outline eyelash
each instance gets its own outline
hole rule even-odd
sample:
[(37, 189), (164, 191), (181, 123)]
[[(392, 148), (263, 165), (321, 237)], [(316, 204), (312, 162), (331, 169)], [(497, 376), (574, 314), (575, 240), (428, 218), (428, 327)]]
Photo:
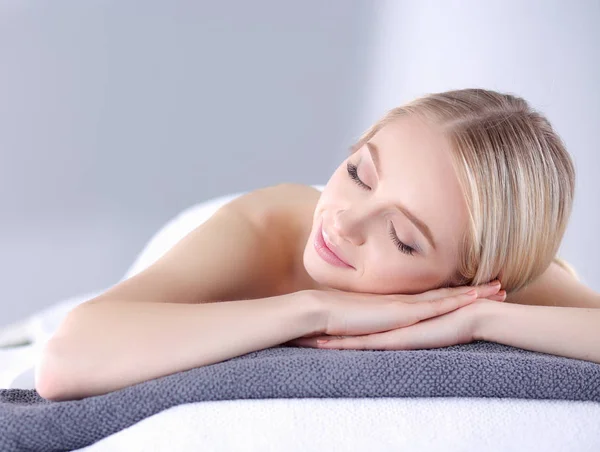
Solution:
[[(392, 240), (396, 246), (401, 252), (409, 255), (413, 255), (415, 251), (414, 249), (400, 241), (396, 234), (392, 223), (390, 223), (390, 229), (389, 234)], [(367, 185), (358, 177), (357, 170), (357, 166), (349, 162), (347, 164), (347, 170), (349, 177), (353, 180), (363, 189), (368, 190), (372, 188)]]
[(400, 241), (398, 237), (397, 237), (393, 228), (393, 226), (390, 222), (390, 229), (389, 234), (392, 239), (392, 240), (396, 245), (399, 250), (404, 253), (409, 255), (413, 255), (415, 251), (414, 249)]
[(362, 188), (366, 190), (371, 190), (371, 187), (370, 187), (363, 182), (358, 176), (357, 171), (357, 166), (349, 162), (347, 164), (347, 170), (350, 177), (352, 179)]

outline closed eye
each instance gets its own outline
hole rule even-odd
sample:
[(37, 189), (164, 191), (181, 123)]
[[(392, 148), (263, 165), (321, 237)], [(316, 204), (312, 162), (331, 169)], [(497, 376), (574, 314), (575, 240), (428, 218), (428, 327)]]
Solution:
[(349, 177), (353, 180), (362, 188), (366, 190), (371, 190), (371, 187), (365, 184), (359, 177), (357, 171), (357, 166), (353, 164), (349, 161), (347, 164), (347, 171), (349, 175)]
[(397, 248), (402, 252), (409, 255), (413, 255), (415, 251), (415, 249), (405, 244), (401, 241), (400, 240), (397, 235), (392, 222), (390, 222), (390, 227), (389, 234)]
[[(398, 249), (403, 253), (409, 255), (414, 255), (415, 249), (407, 245), (400, 240), (397, 235), (392, 222), (390, 222), (390, 229), (389, 234), (392, 240)], [(357, 170), (357, 166), (348, 161), (347, 166), (347, 171), (350, 178), (354, 181), (362, 188), (370, 191), (371, 187), (366, 184), (362, 181), (358, 175)]]

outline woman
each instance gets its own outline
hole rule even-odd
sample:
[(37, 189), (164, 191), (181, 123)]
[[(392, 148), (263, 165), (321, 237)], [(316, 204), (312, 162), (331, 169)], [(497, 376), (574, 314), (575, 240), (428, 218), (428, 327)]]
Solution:
[(323, 192), (301, 185), (283, 185), (257, 190), (231, 201), (184, 238), (154, 264), (71, 311), (45, 349), (36, 371), (36, 389), (45, 398), (64, 400), (105, 393), (149, 379), (221, 361), (253, 351), (282, 344), (329, 348), (384, 349), (396, 350), (440, 347), (478, 340), (490, 340), (529, 349), (600, 362), (600, 295), (579, 282), (566, 264), (555, 257), (571, 212), (575, 179), (573, 163), (548, 121), (518, 97), (480, 89), (468, 89), (429, 95), (391, 111), (366, 132), (332, 176)]

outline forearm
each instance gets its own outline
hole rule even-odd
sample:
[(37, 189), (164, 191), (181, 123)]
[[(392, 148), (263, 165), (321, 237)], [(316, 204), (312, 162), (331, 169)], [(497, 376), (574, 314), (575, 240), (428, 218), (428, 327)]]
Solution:
[(292, 294), (260, 299), (202, 304), (139, 302), (114, 302), (86, 303), (71, 311), (55, 335), (48, 343), (36, 373), (36, 387), (42, 396), (55, 400), (75, 399), (109, 392), (141, 382), (181, 371), (219, 362), (254, 351), (274, 346), (317, 331), (319, 324), (320, 312), (308, 293), (298, 292)]
[(501, 303), (488, 303), (482, 306), (477, 319), (474, 338), (478, 340), (482, 340), (500, 343), (529, 350), (600, 363), (600, 309), (545, 306), (535, 306)]

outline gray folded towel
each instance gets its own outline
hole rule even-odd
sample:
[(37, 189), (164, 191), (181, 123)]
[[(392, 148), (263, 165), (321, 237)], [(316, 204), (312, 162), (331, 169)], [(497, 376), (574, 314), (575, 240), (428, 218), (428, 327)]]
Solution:
[(41, 398), (35, 390), (12, 389), (0, 390), (0, 451), (55, 451), (81, 448), (128, 427), (149, 416), (177, 405), (202, 401), (281, 398), (370, 398), (393, 397), (479, 397), (568, 400), (600, 402), (600, 364), (525, 350), (490, 342), (478, 341), (473, 343), (435, 349), (402, 351), (349, 350), (329, 350), (281, 346), (254, 352), (219, 363), (169, 375), (106, 394), (74, 401), (52, 402)]

